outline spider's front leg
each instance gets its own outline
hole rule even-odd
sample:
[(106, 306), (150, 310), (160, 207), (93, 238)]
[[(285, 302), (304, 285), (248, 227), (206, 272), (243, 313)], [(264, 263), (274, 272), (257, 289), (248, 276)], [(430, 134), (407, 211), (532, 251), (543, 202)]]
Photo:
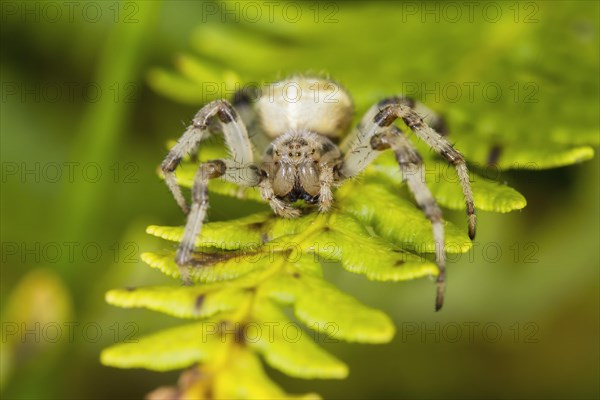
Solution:
[(335, 169), (336, 170), (342, 160), (341, 150), (328, 139), (323, 137), (319, 137), (319, 141), (321, 142), (321, 147), (319, 161), (319, 208), (320, 212), (328, 212), (333, 202), (333, 197), (332, 188), (337, 182)]
[[(342, 148), (345, 154), (343, 163), (340, 169), (340, 175), (342, 179), (355, 176), (363, 170), (376, 158), (380, 151), (390, 149), (394, 151), (405, 180), (417, 203), (423, 210), (432, 224), (434, 240), (436, 247), (436, 261), (439, 271), (437, 282), (436, 310), (440, 309), (443, 304), (446, 274), (445, 269), (444, 228), (441, 211), (425, 182), (425, 177), (421, 158), (414, 147), (398, 128), (392, 125), (395, 119), (401, 116), (410, 128), (442, 155), (453, 162), (457, 170), (465, 197), (469, 219), (469, 234), (472, 239), (475, 234), (475, 221), (473, 201), (466, 165), (463, 158), (444, 137), (430, 128), (413, 108), (418, 107), (413, 100), (405, 97), (393, 97), (384, 100), (369, 109), (352, 135), (348, 137)], [(445, 130), (443, 119), (430, 114), (429, 121)], [(424, 108), (425, 112), (430, 111)]]
[(252, 149), (245, 126), (239, 119), (238, 115), (229, 102), (225, 100), (215, 100), (200, 109), (192, 120), (192, 124), (188, 127), (176, 144), (171, 148), (161, 165), (166, 184), (180, 207), (187, 214), (189, 210), (178, 183), (174, 172), (185, 155), (195, 152), (198, 148), (201, 141), (209, 130), (211, 119), (216, 116), (222, 124), (222, 129), (234, 161), (242, 163), (252, 162)]
[(374, 115), (373, 120), (365, 125), (365, 130), (370, 137), (379, 130), (391, 126), (396, 119), (401, 118), (409, 128), (422, 140), (426, 143), (455, 167), (463, 192), (465, 198), (467, 217), (468, 215), (468, 231), (470, 239), (474, 239), (476, 232), (476, 217), (473, 196), (470, 184), (469, 175), (465, 160), (461, 153), (456, 150), (446, 138), (431, 128), (417, 112), (407, 105), (400, 101), (391, 101)]
[(200, 233), (206, 214), (209, 205), (208, 196), (208, 183), (210, 179), (221, 177), (229, 181), (246, 186), (256, 186), (260, 178), (258, 169), (254, 164), (242, 165), (232, 160), (221, 159), (201, 163), (195, 175), (192, 190), (192, 203), (185, 228), (183, 237), (176, 254), (175, 260), (179, 267), (182, 280), (185, 284), (189, 284), (189, 269), (187, 266), (191, 260), (196, 241)]
[[(245, 186), (256, 186), (259, 181), (258, 168), (253, 164), (253, 149), (246, 128), (231, 104), (225, 100), (215, 100), (205, 106), (197, 113), (192, 122), (175, 146), (170, 151), (161, 166), (165, 176), (166, 183), (178, 204), (188, 216), (183, 238), (176, 255), (176, 260), (184, 283), (189, 284), (189, 270), (183, 267), (190, 263), (196, 240), (201, 230), (208, 206), (208, 180), (222, 176), (227, 180)], [(175, 177), (174, 172), (184, 156), (197, 148), (204, 135), (208, 131), (211, 121), (215, 121), (214, 117), (218, 117), (231, 158), (205, 162), (200, 165), (195, 175), (192, 190), (192, 206), (188, 209), (180, 188)]]
[(322, 163), (320, 167), (319, 184), (320, 184), (319, 203), (319, 211), (323, 213), (328, 212), (333, 202), (333, 194), (331, 189), (334, 184), (335, 180), (334, 175), (334, 168), (332, 164), (326, 163)]
[(392, 148), (402, 173), (403, 179), (407, 184), (416, 201), (432, 224), (433, 234), (435, 245), (436, 262), (439, 271), (437, 279), (436, 311), (440, 310), (443, 306), (446, 281), (446, 263), (444, 239), (444, 223), (441, 211), (425, 182), (425, 172), (423, 168), (422, 158), (412, 144), (396, 126), (392, 126), (382, 132), (373, 136), (370, 141), (371, 147), (375, 150), (381, 151)]
[(184, 283), (188, 283), (187, 270), (183, 271), (182, 267), (189, 263), (194, 249), (196, 240), (201, 230), (204, 219), (209, 205), (208, 198), (208, 181), (213, 178), (221, 177), (225, 174), (227, 167), (223, 160), (212, 161), (201, 163), (194, 177), (194, 181), (192, 189), (192, 203), (185, 228), (183, 237), (176, 254), (175, 260), (179, 267)]
[(296, 218), (301, 215), (301, 211), (294, 207), (287, 204), (276, 196), (273, 189), (272, 183), (267, 172), (263, 171), (259, 185), (260, 193), (262, 198), (267, 201), (273, 210), (276, 215), (286, 218)]

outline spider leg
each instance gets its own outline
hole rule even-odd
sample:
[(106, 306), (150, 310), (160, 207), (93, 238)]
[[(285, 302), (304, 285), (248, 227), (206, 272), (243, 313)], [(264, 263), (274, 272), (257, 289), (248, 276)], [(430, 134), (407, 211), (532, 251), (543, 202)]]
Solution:
[(185, 267), (190, 263), (197, 238), (201, 231), (209, 204), (208, 197), (208, 183), (210, 179), (221, 177), (229, 181), (246, 186), (256, 186), (260, 179), (257, 167), (251, 164), (243, 165), (232, 160), (226, 159), (220, 159), (201, 163), (196, 172), (192, 189), (192, 204), (188, 215), (183, 237), (176, 254), (175, 260), (179, 267), (182, 279), (185, 284), (189, 284), (189, 268)]
[(333, 194), (331, 188), (334, 183), (334, 170), (333, 165), (328, 163), (324, 163), (320, 165), (319, 183), (320, 181), (319, 204), (319, 212), (327, 212), (330, 208), (333, 201)]
[[(174, 147), (168, 153), (161, 166), (165, 176), (165, 180), (176, 201), (188, 216), (184, 234), (176, 254), (175, 260), (179, 268), (184, 284), (189, 284), (189, 270), (186, 266), (190, 262), (197, 237), (201, 231), (208, 207), (208, 181), (213, 178), (220, 177), (243, 186), (258, 186), (259, 178), (258, 168), (253, 163), (253, 149), (245, 126), (230, 103), (225, 100), (215, 100), (200, 109), (193, 119), (192, 123), (186, 130)], [(185, 155), (196, 151), (204, 135), (214, 129), (214, 117), (218, 117), (231, 158), (205, 162), (200, 164), (194, 178), (192, 189), (192, 203), (189, 209), (174, 174), (175, 170)]]
[(341, 160), (341, 152), (339, 148), (331, 142), (328, 138), (320, 137), (321, 149), (319, 160), (319, 183), (320, 187), (319, 194), (319, 208), (320, 212), (327, 212), (331, 207), (333, 200), (332, 186), (336, 183), (336, 173), (335, 171)]
[(201, 108), (194, 117), (190, 126), (186, 130), (178, 141), (168, 153), (161, 165), (166, 184), (180, 207), (187, 214), (189, 210), (177, 181), (174, 171), (180, 163), (183, 157), (187, 154), (196, 152), (201, 141), (210, 128), (211, 117), (217, 116), (222, 124), (222, 129), (233, 160), (243, 164), (252, 162), (252, 147), (245, 127), (230, 103), (225, 100), (216, 100)]
[[(390, 148), (394, 151), (402, 172), (403, 176), (417, 203), (423, 210), (432, 223), (434, 240), (436, 245), (436, 260), (439, 270), (437, 282), (436, 310), (440, 309), (443, 304), (446, 276), (444, 242), (444, 227), (441, 211), (426, 184), (421, 158), (411, 143), (393, 123), (398, 118), (402, 118), (412, 131), (440, 154), (452, 163), (456, 168), (465, 198), (467, 213), (469, 217), (469, 236), (473, 239), (475, 235), (475, 213), (468, 172), (464, 159), (442, 135), (430, 127), (435, 126), (442, 134), (447, 132), (444, 120), (423, 106), (406, 97), (393, 97), (384, 100), (369, 109), (354, 132), (342, 144), (344, 159), (338, 171), (338, 179), (350, 178), (357, 175), (363, 170), (376, 158), (380, 151)], [(414, 110), (419, 110), (427, 117), (421, 118), (419, 112)]]
[(392, 98), (382, 101), (383, 106), (374, 106), (367, 112), (355, 134), (348, 143), (348, 150), (346, 154), (343, 175), (353, 176), (364, 169), (377, 156), (369, 151), (369, 142), (374, 135), (392, 125), (395, 120), (401, 118), (412, 131), (438, 153), (452, 164), (456, 169), (465, 199), (467, 213), (469, 221), (469, 238), (474, 239), (476, 231), (476, 220), (474, 203), (467, 166), (463, 157), (450, 143), (447, 139), (431, 128), (415, 110), (408, 106), (404, 98)]
[(418, 114), (423, 117), (423, 120), (434, 130), (442, 136), (447, 136), (449, 132), (445, 118), (432, 110), (422, 103), (410, 97), (404, 96), (394, 96), (385, 99), (376, 104), (373, 108), (375, 113), (388, 105), (395, 104), (401, 104), (414, 110)]
[(272, 185), (270, 179), (264, 174), (259, 184), (259, 188), (261, 196), (267, 201), (273, 210), (276, 215), (281, 216), (285, 218), (295, 218), (301, 216), (301, 211), (295, 207), (291, 206), (275, 196)]
[(444, 223), (441, 211), (425, 182), (425, 172), (423, 168), (422, 158), (412, 144), (397, 127), (393, 126), (372, 137), (371, 145), (374, 150), (382, 151), (391, 148), (394, 152), (403, 175), (403, 179), (407, 184), (416, 201), (432, 224), (435, 246), (436, 262), (439, 271), (437, 280), (436, 312), (443, 307), (446, 278), (444, 236)]

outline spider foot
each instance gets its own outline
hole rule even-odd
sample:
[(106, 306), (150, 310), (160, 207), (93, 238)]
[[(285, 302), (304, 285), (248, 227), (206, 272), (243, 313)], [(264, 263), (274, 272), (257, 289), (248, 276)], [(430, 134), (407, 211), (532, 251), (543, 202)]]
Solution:
[(332, 205), (332, 201), (330, 200), (328, 201), (321, 201), (319, 204), (318, 209), (319, 207), (319, 212), (324, 213), (326, 213), (330, 211)]
[(182, 286), (190, 286), (192, 285), (191, 276), (190, 278), (191, 266), (189, 265), (178, 265), (181, 281)]
[(293, 219), (298, 217), (301, 216), (301, 210), (297, 208), (283, 206), (276, 211), (276, 214), (284, 218)]
[(184, 214), (185, 215), (187, 216), (188, 215), (190, 211), (190, 207), (186, 204), (185, 204), (181, 206), (181, 208)]
[(331, 190), (321, 190), (321, 193), (319, 199), (319, 205), (318, 205), (320, 213), (325, 213), (329, 211), (332, 205), (333, 201), (333, 196)]
[(436, 296), (435, 311), (439, 311), (443, 306), (444, 300), (444, 296), (446, 283), (445, 278), (445, 271), (440, 271), (440, 273), (437, 278), (436, 280), (437, 290)]
[(469, 236), (472, 241), (475, 237), (476, 233), (476, 218), (475, 214), (471, 214), (470, 216), (469, 214)]

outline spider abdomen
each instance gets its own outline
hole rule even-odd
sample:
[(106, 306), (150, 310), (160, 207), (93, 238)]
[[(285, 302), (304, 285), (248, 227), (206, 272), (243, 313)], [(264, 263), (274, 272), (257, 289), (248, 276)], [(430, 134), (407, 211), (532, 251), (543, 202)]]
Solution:
[(304, 77), (293, 77), (264, 87), (256, 104), (256, 108), (263, 131), (271, 138), (275, 138), (291, 130), (307, 130), (334, 139), (341, 137), (347, 130), (352, 119), (353, 109), (352, 102), (347, 92), (336, 83), (327, 79)]

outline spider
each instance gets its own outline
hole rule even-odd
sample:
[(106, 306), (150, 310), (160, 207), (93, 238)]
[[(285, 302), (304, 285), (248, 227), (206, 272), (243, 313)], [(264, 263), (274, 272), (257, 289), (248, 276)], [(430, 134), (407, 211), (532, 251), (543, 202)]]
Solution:
[[(372, 106), (366, 113), (356, 128), (347, 136), (353, 116), (353, 105), (349, 95), (339, 84), (331, 80), (317, 77), (294, 76), (268, 85), (254, 95), (248, 91), (240, 91), (234, 95), (233, 104), (224, 99), (212, 101), (199, 110), (179, 140), (171, 149), (161, 165), (166, 183), (177, 203), (187, 215), (185, 230), (175, 258), (185, 285), (189, 276), (186, 267), (191, 261), (196, 239), (200, 233), (209, 206), (207, 189), (209, 180), (219, 177), (242, 186), (258, 187), (262, 198), (268, 202), (275, 214), (284, 218), (296, 218), (302, 213), (292, 204), (298, 200), (317, 205), (319, 211), (325, 213), (330, 209), (334, 200), (332, 188), (339, 186), (346, 180), (357, 176), (383, 151), (392, 150), (403, 174), (403, 178), (418, 204), (432, 224), (436, 261), (439, 271), (437, 279), (436, 311), (442, 307), (446, 280), (443, 219), (441, 211), (424, 181), (425, 176), (421, 157), (403, 132), (392, 123), (401, 118), (411, 131), (456, 168), (465, 199), (470, 238), (474, 239), (476, 226), (474, 203), (466, 164), (463, 157), (440, 132), (445, 130), (443, 119), (408, 97), (400, 96), (389, 97)], [(202, 140), (215, 130), (216, 125), (223, 134), (230, 157), (200, 163), (194, 178), (191, 196), (191, 208), (187, 205), (176, 179), (175, 171), (185, 154), (195, 154)], [(255, 163), (255, 146), (263, 149), (261, 162)], [(420, 116), (419, 108), (428, 113), (426, 118)], [(249, 138), (248, 128), (252, 134), (253, 144)]]

